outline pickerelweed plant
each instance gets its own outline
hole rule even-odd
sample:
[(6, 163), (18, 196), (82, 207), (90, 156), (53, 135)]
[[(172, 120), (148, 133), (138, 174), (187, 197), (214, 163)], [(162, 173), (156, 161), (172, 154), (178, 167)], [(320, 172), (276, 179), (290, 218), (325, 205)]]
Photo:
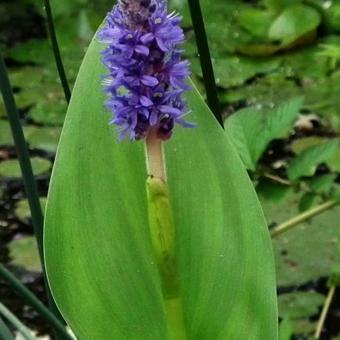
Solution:
[[(45, 254), (47, 273), (52, 292), (63, 316), (79, 339), (177, 339), (275, 340), (277, 336), (277, 314), (273, 257), (269, 235), (255, 192), (243, 166), (230, 141), (189, 79), (189, 63), (181, 58), (184, 40), (178, 13), (168, 13), (167, 2), (162, 0), (120, 0), (109, 14), (90, 45), (80, 70), (72, 95), (55, 163), (50, 189), (45, 220)], [(119, 138), (112, 131), (112, 123), (119, 131)], [(190, 112), (194, 125), (184, 117)], [(108, 120), (107, 111), (113, 117)]]
[(104, 26), (99, 33), (99, 39), (108, 46), (103, 53), (103, 62), (109, 71), (103, 82), (108, 95), (107, 108), (115, 115), (110, 122), (119, 126), (121, 140), (127, 134), (131, 140), (145, 139), (146, 160), (148, 175), (147, 186), (150, 234), (160, 275), (168, 322), (174, 338), (186, 338), (179, 289), (175, 244), (175, 231), (166, 182), (166, 169), (162, 141), (170, 139), (175, 123), (188, 127), (193, 127), (182, 118), (187, 114), (185, 102), (181, 94), (191, 88), (186, 84), (189, 73), (189, 62), (180, 60), (182, 52), (178, 46), (184, 42), (184, 34), (179, 25), (181, 18), (176, 12), (168, 15), (166, 1), (137, 0), (128, 2), (121, 0), (108, 15)]

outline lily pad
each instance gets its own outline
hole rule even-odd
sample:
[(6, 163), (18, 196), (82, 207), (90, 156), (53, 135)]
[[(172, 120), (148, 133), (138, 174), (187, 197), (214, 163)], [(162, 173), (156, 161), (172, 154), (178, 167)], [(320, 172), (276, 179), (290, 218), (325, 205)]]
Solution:
[(247, 57), (235, 56), (229, 57), (225, 56), (224, 58), (218, 58), (213, 60), (214, 69), (216, 76), (216, 82), (218, 86), (225, 88), (233, 87), (242, 85), (245, 81), (259, 74), (266, 74), (275, 70), (280, 66), (280, 61), (274, 58), (264, 58), (266, 59), (258, 58), (258, 59)]
[(62, 125), (66, 114), (66, 109), (65, 100), (62, 92), (57, 91), (57, 92), (52, 91), (47, 93), (47, 97), (45, 101), (40, 101), (35, 104), (29, 111), (29, 115), (34, 122), (46, 125)]
[[(18, 160), (16, 159), (9, 159), (11, 160), (7, 160), (0, 162), (0, 177), (10, 179), (17, 179), (22, 177), (21, 171)], [(49, 171), (52, 165), (50, 161), (49, 160), (38, 157), (32, 157), (31, 160), (34, 175), (40, 175), (45, 173)]]
[(17, 93), (15, 95), (16, 103), (19, 108), (28, 109), (28, 114), (31, 119), (37, 123), (48, 125), (61, 125), (64, 119), (66, 110), (66, 105), (63, 91), (55, 70), (52, 68), (44, 67), (26, 67), (13, 70), (10, 75), (11, 82), (14, 87), (18, 89)]
[(36, 272), (40, 272), (41, 268), (39, 256), (35, 237), (31, 236), (24, 236), (17, 239), (12, 240), (8, 245), (10, 261), (10, 265), (21, 267), (27, 270)]
[(251, 7), (242, 11), (238, 17), (238, 21), (241, 27), (247, 30), (251, 34), (261, 39), (266, 38), (269, 29), (272, 23), (275, 18), (275, 12), (273, 11), (260, 9)]
[(12, 137), (9, 123), (5, 120), (0, 120), (0, 145), (11, 145), (13, 144), (13, 140)]
[(320, 306), (322, 306), (325, 300), (325, 296), (321, 294), (314, 291), (305, 291), (307, 292), (300, 291), (295, 292), (282, 294), (278, 295), (279, 309), (279, 315), (283, 318), (288, 317), (291, 319), (307, 318), (312, 316), (318, 314)]
[(57, 127), (29, 127), (25, 129), (25, 135), (26, 139), (29, 144), (30, 148), (35, 148), (40, 149), (51, 152), (55, 152), (57, 148), (61, 132), (61, 128)]
[(281, 13), (272, 24), (269, 30), (268, 34), (270, 39), (275, 40), (281, 41), (282, 45), (286, 46), (290, 44), (309, 33), (315, 31), (320, 24), (321, 20), (320, 14), (313, 8), (307, 5), (297, 4), (284, 9)]
[(2, 96), (0, 96), (0, 118), (5, 117), (6, 117), (7, 114), (5, 109), (3, 101)]
[[(281, 235), (273, 239), (274, 250), (276, 255), (277, 279), (279, 286), (289, 286), (300, 285), (317, 279), (321, 276), (329, 276), (333, 269), (340, 261), (340, 228), (338, 228), (338, 222), (340, 211), (340, 206), (337, 206), (310, 220), (297, 226)], [(293, 217), (298, 214), (298, 204), (301, 198), (301, 194), (296, 193), (292, 194), (279, 202), (260, 195), (261, 202), (267, 219), (268, 226), (274, 223), (281, 223)]]
[[(21, 221), (25, 223), (31, 218), (31, 214), (29, 204), (27, 199), (22, 199), (16, 203), (15, 210), (15, 214), (17, 218)], [(43, 211), (45, 210), (46, 200), (46, 198), (40, 198), (40, 203)]]
[(8, 57), (20, 62), (30, 62), (34, 61), (37, 64), (44, 64), (50, 61), (53, 56), (49, 42), (47, 39), (32, 39), (30, 40), (16, 45), (7, 53)]

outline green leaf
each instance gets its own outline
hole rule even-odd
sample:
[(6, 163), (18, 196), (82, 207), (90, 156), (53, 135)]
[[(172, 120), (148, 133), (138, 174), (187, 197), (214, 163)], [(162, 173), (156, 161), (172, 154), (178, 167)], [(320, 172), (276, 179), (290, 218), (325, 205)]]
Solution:
[(13, 143), (13, 139), (11, 133), (10, 126), (7, 120), (0, 120), (0, 145), (12, 145)]
[[(30, 218), (31, 218), (31, 214), (29, 204), (28, 199), (23, 199), (19, 201), (18, 201), (15, 206), (15, 211), (14, 211), (17, 218), (22, 222), (27, 223)], [(44, 211), (46, 203), (46, 198), (40, 198), (40, 203), (42, 207), (43, 212)]]
[[(328, 277), (338, 263), (340, 263), (340, 229), (337, 228), (340, 210), (340, 205), (295, 227), (289, 231), (274, 239), (273, 243), (276, 256), (277, 276), (278, 286), (294, 286), (304, 284), (322, 277)], [(283, 200), (279, 202), (260, 196), (262, 205), (266, 215), (268, 224), (279, 223), (283, 222), (293, 217), (298, 214), (298, 203), (302, 195), (292, 193)]]
[(337, 176), (336, 174), (327, 174), (312, 179), (308, 184), (312, 190), (313, 191), (317, 193), (322, 194), (328, 195), (330, 192)]
[(297, 291), (295, 292), (287, 293), (279, 295), (278, 299), (279, 303), (279, 314), (281, 319), (285, 320), (289, 319), (291, 328), (291, 334), (295, 333), (296, 334), (307, 334), (315, 330), (315, 326), (313, 329), (313, 324), (310, 322), (311, 318), (318, 315), (323, 304), (325, 300), (325, 296), (321, 294), (314, 291)]
[[(100, 60), (101, 45), (94, 40), (90, 46), (80, 71), (73, 93), (56, 158), (47, 205), (45, 229), (45, 257), (50, 286), (61, 312), (78, 338), (103, 338), (132, 339), (169, 339), (159, 278), (148, 231), (147, 206), (145, 184), (146, 176), (143, 143), (118, 142), (116, 134), (112, 132), (108, 124), (109, 116), (103, 113), (104, 96), (100, 83), (101, 75), (105, 72)], [(228, 136), (220, 127), (196, 90), (187, 94), (188, 103), (193, 112), (191, 119), (199, 125), (193, 129), (177, 128), (172, 139), (165, 144), (169, 187), (177, 237), (177, 250), (184, 316), (188, 339), (244, 339), (250, 336), (254, 340), (277, 339), (277, 318), (275, 284), (271, 245), (264, 219), (252, 185), (241, 162), (232, 146)]]
[(25, 136), (30, 148), (39, 149), (55, 153), (58, 145), (61, 129), (62, 128), (56, 127), (39, 127), (29, 126), (24, 128)]
[(40, 260), (39, 256), (38, 251), (36, 240), (34, 236), (24, 236), (17, 239), (12, 240), (8, 245), (9, 250), (10, 264), (16, 266), (22, 267), (28, 270), (36, 272), (40, 272), (41, 270)]
[[(300, 154), (309, 147), (319, 145), (331, 140), (329, 139), (330, 138), (313, 136), (314, 137), (305, 137), (297, 140), (293, 142), (292, 146), (291, 144), (292, 149), (295, 153), (299, 155)], [(340, 148), (337, 148), (336, 152), (328, 159), (326, 161), (327, 165), (329, 166), (330, 170), (336, 172), (340, 172)]]
[(298, 291), (298, 292), (287, 293), (279, 295), (278, 301), (279, 303), (279, 313), (280, 317), (284, 318), (289, 316), (290, 320), (291, 319), (307, 318), (318, 314), (320, 306), (322, 306), (325, 300), (325, 296), (319, 293), (313, 291), (309, 291), (303, 292)]
[(268, 34), (270, 39), (275, 40), (281, 41), (283, 45), (287, 45), (302, 37), (307, 34), (316, 30), (319, 25), (321, 21), (321, 17), (319, 13), (313, 8), (306, 5), (299, 4), (295, 5), (285, 8), (272, 24), (269, 30)]
[[(22, 175), (18, 160), (16, 159), (9, 159), (11, 160), (7, 160), (0, 162), (0, 177), (9, 178), (14, 179), (21, 178)], [(51, 167), (51, 163), (49, 160), (38, 157), (32, 157), (31, 162), (33, 170), (34, 175), (40, 175), (45, 173), (49, 171)]]
[(305, 150), (298, 156), (294, 159), (288, 168), (287, 173), (289, 179), (293, 181), (298, 179), (303, 176), (313, 176), (315, 172), (318, 165), (330, 159), (336, 152), (339, 146), (340, 139), (336, 138), (338, 139), (331, 140), (325, 143), (313, 146)]
[(258, 195), (267, 199), (279, 202), (280, 201), (284, 199), (291, 193), (292, 189), (292, 187), (287, 185), (281, 184), (262, 177), (263, 178), (260, 178), (256, 188)]
[(282, 138), (288, 133), (297, 117), (303, 101), (301, 97), (297, 97), (281, 105), (277, 108), (268, 112), (264, 112), (253, 107), (240, 110), (227, 119), (225, 127), (231, 137), (232, 141), (245, 165), (248, 169), (255, 170), (257, 162), (262, 155), (269, 143), (274, 139)]
[(319, 145), (328, 141), (328, 139), (323, 137), (313, 136), (309, 137), (306, 137), (295, 140), (292, 144), (291, 147), (295, 154), (299, 155), (300, 154), (307, 149), (313, 146)]
[(318, 197), (315, 194), (307, 192), (301, 197), (298, 208), (299, 208), (299, 213), (300, 213), (309, 209), (313, 206), (315, 202)]
[(291, 340), (291, 338), (293, 334), (293, 328), (289, 318), (286, 318), (282, 320), (279, 326), (279, 340)]
[(239, 18), (239, 22), (242, 27), (247, 30), (251, 34), (256, 36), (260, 38), (264, 38), (266, 36), (270, 26), (275, 16), (275, 13), (271, 11), (264, 11), (264, 10), (251, 7), (251, 8), (243, 10), (240, 14)]

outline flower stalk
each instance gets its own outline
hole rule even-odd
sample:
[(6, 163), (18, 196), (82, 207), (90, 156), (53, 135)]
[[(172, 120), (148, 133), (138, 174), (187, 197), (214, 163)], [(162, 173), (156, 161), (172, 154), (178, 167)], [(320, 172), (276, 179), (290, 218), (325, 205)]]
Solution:
[(165, 160), (163, 150), (163, 141), (158, 138), (156, 129), (151, 129), (146, 138), (145, 143), (146, 153), (147, 165), (146, 163), (148, 176), (161, 179), (162, 181), (166, 182), (167, 180), (165, 165)]
[(170, 336), (171, 340), (186, 340), (186, 334), (183, 315), (183, 309), (181, 300), (179, 284), (178, 267), (176, 252), (176, 241), (174, 220), (169, 198), (169, 191), (166, 179), (166, 170), (162, 144), (162, 140), (157, 137), (157, 133), (151, 130), (145, 140), (148, 175), (146, 183), (148, 204), (149, 226), (151, 240), (160, 278), (164, 300), (165, 313), (167, 318)]

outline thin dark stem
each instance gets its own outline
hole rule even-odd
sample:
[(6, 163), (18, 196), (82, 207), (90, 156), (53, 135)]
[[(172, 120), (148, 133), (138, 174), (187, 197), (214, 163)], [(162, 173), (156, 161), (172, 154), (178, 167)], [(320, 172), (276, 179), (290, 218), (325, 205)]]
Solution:
[(14, 340), (14, 338), (11, 332), (5, 323), (0, 316), (0, 340)]
[(52, 12), (49, 0), (44, 0), (44, 6), (46, 14), (47, 24), (51, 42), (53, 50), (55, 60), (59, 75), (61, 83), (63, 88), (66, 101), (69, 103), (71, 95), (70, 87), (69, 86), (61, 56), (60, 51), (58, 44), (57, 39)]
[(6, 68), (3, 58), (0, 55), (0, 87), (7, 112), (17, 152), (27, 196), (32, 214), (32, 218), (35, 234), (37, 238), (40, 257), (43, 264), (43, 216), (40, 204), (39, 197), (33, 173), (28, 150), (20, 122), (19, 114), (17, 110)]
[(28, 304), (32, 306), (41, 316), (45, 318), (46, 321), (50, 323), (52, 327), (56, 330), (63, 339), (67, 339), (71, 340), (72, 339), (66, 331), (64, 326), (56, 316), (47, 308), (45, 306), (38, 298), (9, 271), (4, 265), (0, 263), (0, 277), (10, 284), (12, 288), (14, 288), (20, 295), (24, 297)]
[(218, 121), (223, 128), (223, 119), (221, 115), (220, 108), (215, 79), (211, 58), (207, 37), (205, 29), (204, 22), (199, 0), (188, 0), (189, 7), (195, 34), (197, 47), (200, 59), (201, 66), (207, 97), (208, 104), (211, 110)]
[(24, 185), (31, 212), (33, 226), (37, 242), (44, 277), (45, 285), (51, 311), (62, 320), (58, 310), (54, 303), (51, 293), (47, 284), (47, 280), (45, 271), (43, 251), (43, 214), (42, 212), (38, 193), (27, 146), (21, 125), (18, 111), (15, 102), (14, 97), (3, 58), (0, 54), (0, 90), (1, 90), (11, 129), (17, 152), (19, 162), (22, 173)]

